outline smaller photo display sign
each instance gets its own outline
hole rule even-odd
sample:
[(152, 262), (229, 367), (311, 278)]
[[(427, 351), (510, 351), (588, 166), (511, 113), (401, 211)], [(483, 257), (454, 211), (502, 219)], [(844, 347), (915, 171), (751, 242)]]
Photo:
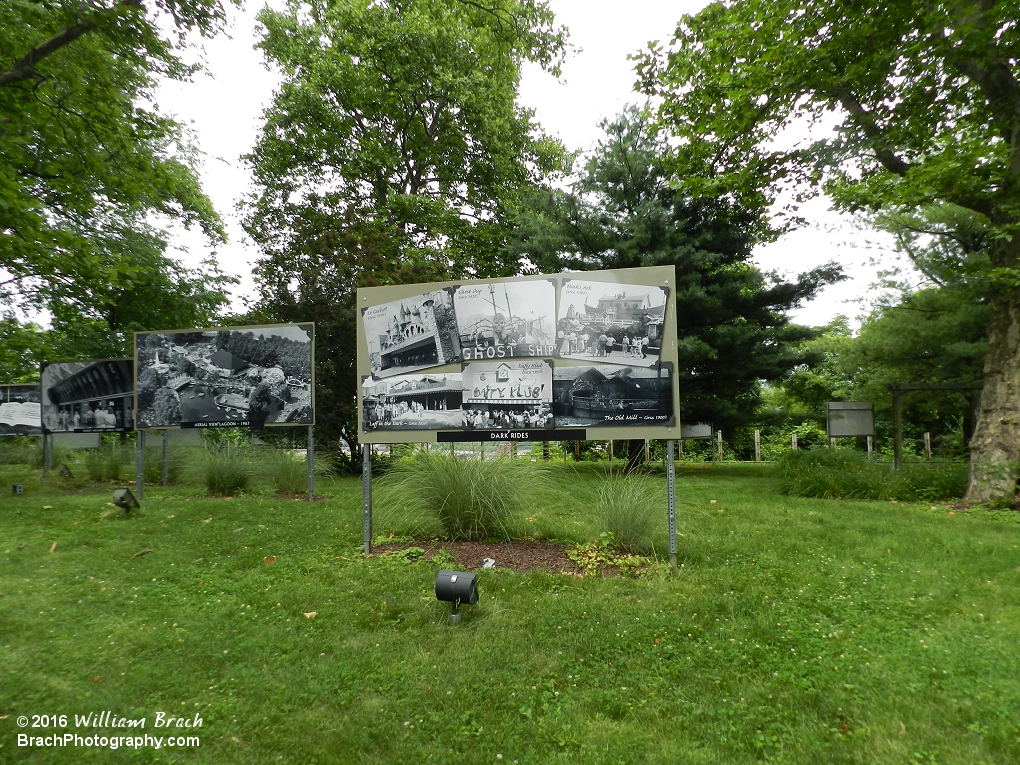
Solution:
[(564, 282), (561, 290), (556, 334), (557, 357), (624, 365), (630, 367), (650, 367), (658, 363), (662, 347), (667, 289), (657, 286), (622, 284), (617, 282), (573, 279)]
[(454, 313), (452, 287), (363, 309), (362, 319), (367, 342), (370, 368), (374, 377), (384, 378), (461, 361), (462, 354), (456, 318)]
[(471, 284), (457, 287), (454, 296), (454, 304), (460, 343), (465, 361), (522, 357), (552, 357), (555, 351), (555, 283), (551, 280)]
[(446, 374), (430, 374), (402, 375), (380, 380), (369, 377), (363, 378), (362, 387), (363, 422), (366, 430), (436, 430), (459, 429), (464, 427), (462, 375), (458, 373)]
[(42, 426), (45, 433), (88, 433), (133, 431), (134, 372), (132, 359), (100, 360), (43, 363), (41, 371), (42, 405)]
[(552, 427), (553, 369), (549, 360), (511, 360), (502, 362), (473, 362), (464, 364), (463, 371), (465, 425), (468, 430), (504, 430), (547, 429)]
[(0, 435), (38, 435), (42, 434), (41, 409), (40, 405), (41, 397), (40, 385), (6, 385), (0, 387)]
[(314, 324), (300, 324), (144, 333), (136, 333), (137, 407), (138, 428), (260, 427), (264, 425), (313, 425), (312, 390)]
[(673, 364), (666, 362), (653, 369), (632, 366), (622, 367), (609, 365), (556, 367), (553, 384), (555, 428), (604, 426), (651, 425), (673, 425), (672, 384)]

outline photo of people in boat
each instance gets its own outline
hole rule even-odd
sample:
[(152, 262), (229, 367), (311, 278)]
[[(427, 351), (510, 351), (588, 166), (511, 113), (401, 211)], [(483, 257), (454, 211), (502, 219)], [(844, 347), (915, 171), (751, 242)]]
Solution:
[(555, 284), (551, 278), (533, 281), (468, 284), (457, 287), (454, 296), (454, 307), (464, 361), (489, 360), (518, 357), (552, 357), (555, 351)]
[(556, 330), (557, 358), (590, 360), (633, 367), (650, 367), (659, 362), (663, 335), (667, 288), (655, 286), (626, 284), (616, 282), (572, 279), (565, 281), (561, 289)]
[(464, 408), (467, 428), (474, 430), (497, 430), (544, 429), (551, 427), (552, 419), (553, 370), (551, 360), (518, 360), (499, 362), (471, 362), (463, 364)]
[(129, 432), (134, 429), (134, 369), (132, 359), (106, 359), (86, 361), (52, 362), (43, 364), (41, 373), (43, 430), (47, 433)]
[(314, 324), (300, 324), (145, 333), (136, 333), (136, 389), (137, 427), (142, 428), (197, 427), (261, 427), (265, 425), (308, 425), (314, 422), (312, 403), (312, 352)]
[(38, 435), (42, 433), (41, 410), (40, 406), (41, 392), (39, 385), (2, 385), (0, 389), (0, 435)]
[(363, 430), (437, 430), (460, 429), (465, 426), (465, 414), (462, 408), (463, 398), (462, 377), (460, 373), (446, 374), (428, 374), (402, 375), (380, 381), (367, 376), (362, 379), (362, 416)]
[(623, 367), (607, 365), (558, 367), (554, 370), (553, 389), (553, 406), (555, 427), (621, 426), (654, 424), (670, 426), (674, 424), (672, 393), (673, 364), (665, 361), (656, 368)]
[(373, 376), (379, 379), (461, 361), (462, 353), (454, 310), (452, 289), (442, 289), (404, 299), (365, 308), (362, 315), (368, 350), (369, 363)]

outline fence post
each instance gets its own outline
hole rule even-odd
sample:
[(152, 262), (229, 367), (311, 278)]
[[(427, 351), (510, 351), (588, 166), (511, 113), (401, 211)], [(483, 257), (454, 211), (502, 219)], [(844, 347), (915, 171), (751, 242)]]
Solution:
[(761, 462), (760, 436), (760, 430), (756, 429), (754, 431), (754, 446), (755, 462)]
[(716, 430), (717, 442), (717, 461), (721, 463), (723, 460), (723, 435), (721, 430)]

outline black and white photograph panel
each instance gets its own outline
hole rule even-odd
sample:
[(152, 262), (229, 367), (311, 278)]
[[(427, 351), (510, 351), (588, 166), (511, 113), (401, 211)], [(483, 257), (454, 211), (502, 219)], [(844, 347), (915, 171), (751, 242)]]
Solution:
[(42, 433), (41, 410), (40, 404), (41, 398), (40, 385), (2, 385), (0, 389), (0, 435), (38, 435)]
[(553, 279), (533, 281), (469, 284), (457, 287), (454, 296), (454, 307), (457, 320), (460, 343), (465, 361), (519, 357), (552, 357), (555, 351), (555, 286)]
[(558, 357), (618, 364), (635, 367), (651, 367), (659, 361), (663, 335), (667, 289), (659, 286), (623, 284), (616, 282), (572, 279), (565, 281), (561, 289), (556, 337)]
[(638, 367), (622, 367), (609, 365), (557, 367), (553, 374), (555, 427), (574, 427), (626, 425), (673, 425), (672, 382), (673, 364), (666, 362), (653, 369)]
[(368, 349), (370, 366), (374, 377), (383, 378), (461, 361), (461, 350), (453, 304), (452, 289), (444, 289), (363, 309), (363, 323)]
[(440, 374), (423, 374), (399, 375), (382, 380), (364, 376), (362, 383), (362, 422), (364, 431), (385, 430), (422, 430), (426, 431), (462, 429), (464, 425), (462, 373)]
[(88, 433), (109, 431), (120, 432), (133, 430), (134, 382), (133, 362), (130, 358), (99, 360), (43, 363), (41, 373), (43, 430), (47, 433)]
[(139, 428), (253, 426), (313, 423), (312, 394), (313, 324), (136, 334), (137, 422)]
[(472, 430), (501, 430), (546, 429), (552, 426), (553, 375), (551, 362), (547, 360), (512, 360), (500, 362), (472, 362), (464, 364), (463, 371), (465, 426)]

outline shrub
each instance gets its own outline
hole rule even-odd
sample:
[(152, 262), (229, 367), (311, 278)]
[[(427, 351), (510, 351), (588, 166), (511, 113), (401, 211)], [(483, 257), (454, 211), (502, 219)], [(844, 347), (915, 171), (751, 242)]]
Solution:
[(209, 494), (224, 496), (235, 495), (250, 490), (253, 477), (252, 465), (235, 450), (227, 448), (212, 448), (207, 450), (197, 450), (189, 471), (196, 482), (204, 485)]
[(639, 476), (608, 477), (598, 487), (594, 495), (593, 508), (600, 525), (600, 530), (611, 534), (615, 548), (631, 553), (648, 553), (652, 547), (652, 536), (656, 519), (665, 501), (664, 493)]
[(424, 452), (399, 463), (390, 471), (382, 499), (401, 508), (423, 513), (437, 520), (447, 538), (457, 540), (510, 539), (519, 513), (529, 502), (542, 472), (530, 464), (503, 458), (491, 460), (462, 460), (453, 456)]
[(805, 497), (921, 501), (933, 501), (959, 498), (965, 493), (967, 478), (967, 466), (959, 463), (908, 463), (899, 471), (893, 471), (890, 463), (871, 460), (859, 452), (821, 448), (786, 453), (778, 459), (773, 469), (782, 493)]
[[(287, 495), (307, 493), (307, 460), (288, 450), (268, 449), (260, 453), (258, 461), (260, 475), (267, 480), (276, 494)], [(325, 478), (334, 476), (336, 471), (331, 467), (329, 459), (325, 457), (315, 456), (313, 469), (316, 479)]]

